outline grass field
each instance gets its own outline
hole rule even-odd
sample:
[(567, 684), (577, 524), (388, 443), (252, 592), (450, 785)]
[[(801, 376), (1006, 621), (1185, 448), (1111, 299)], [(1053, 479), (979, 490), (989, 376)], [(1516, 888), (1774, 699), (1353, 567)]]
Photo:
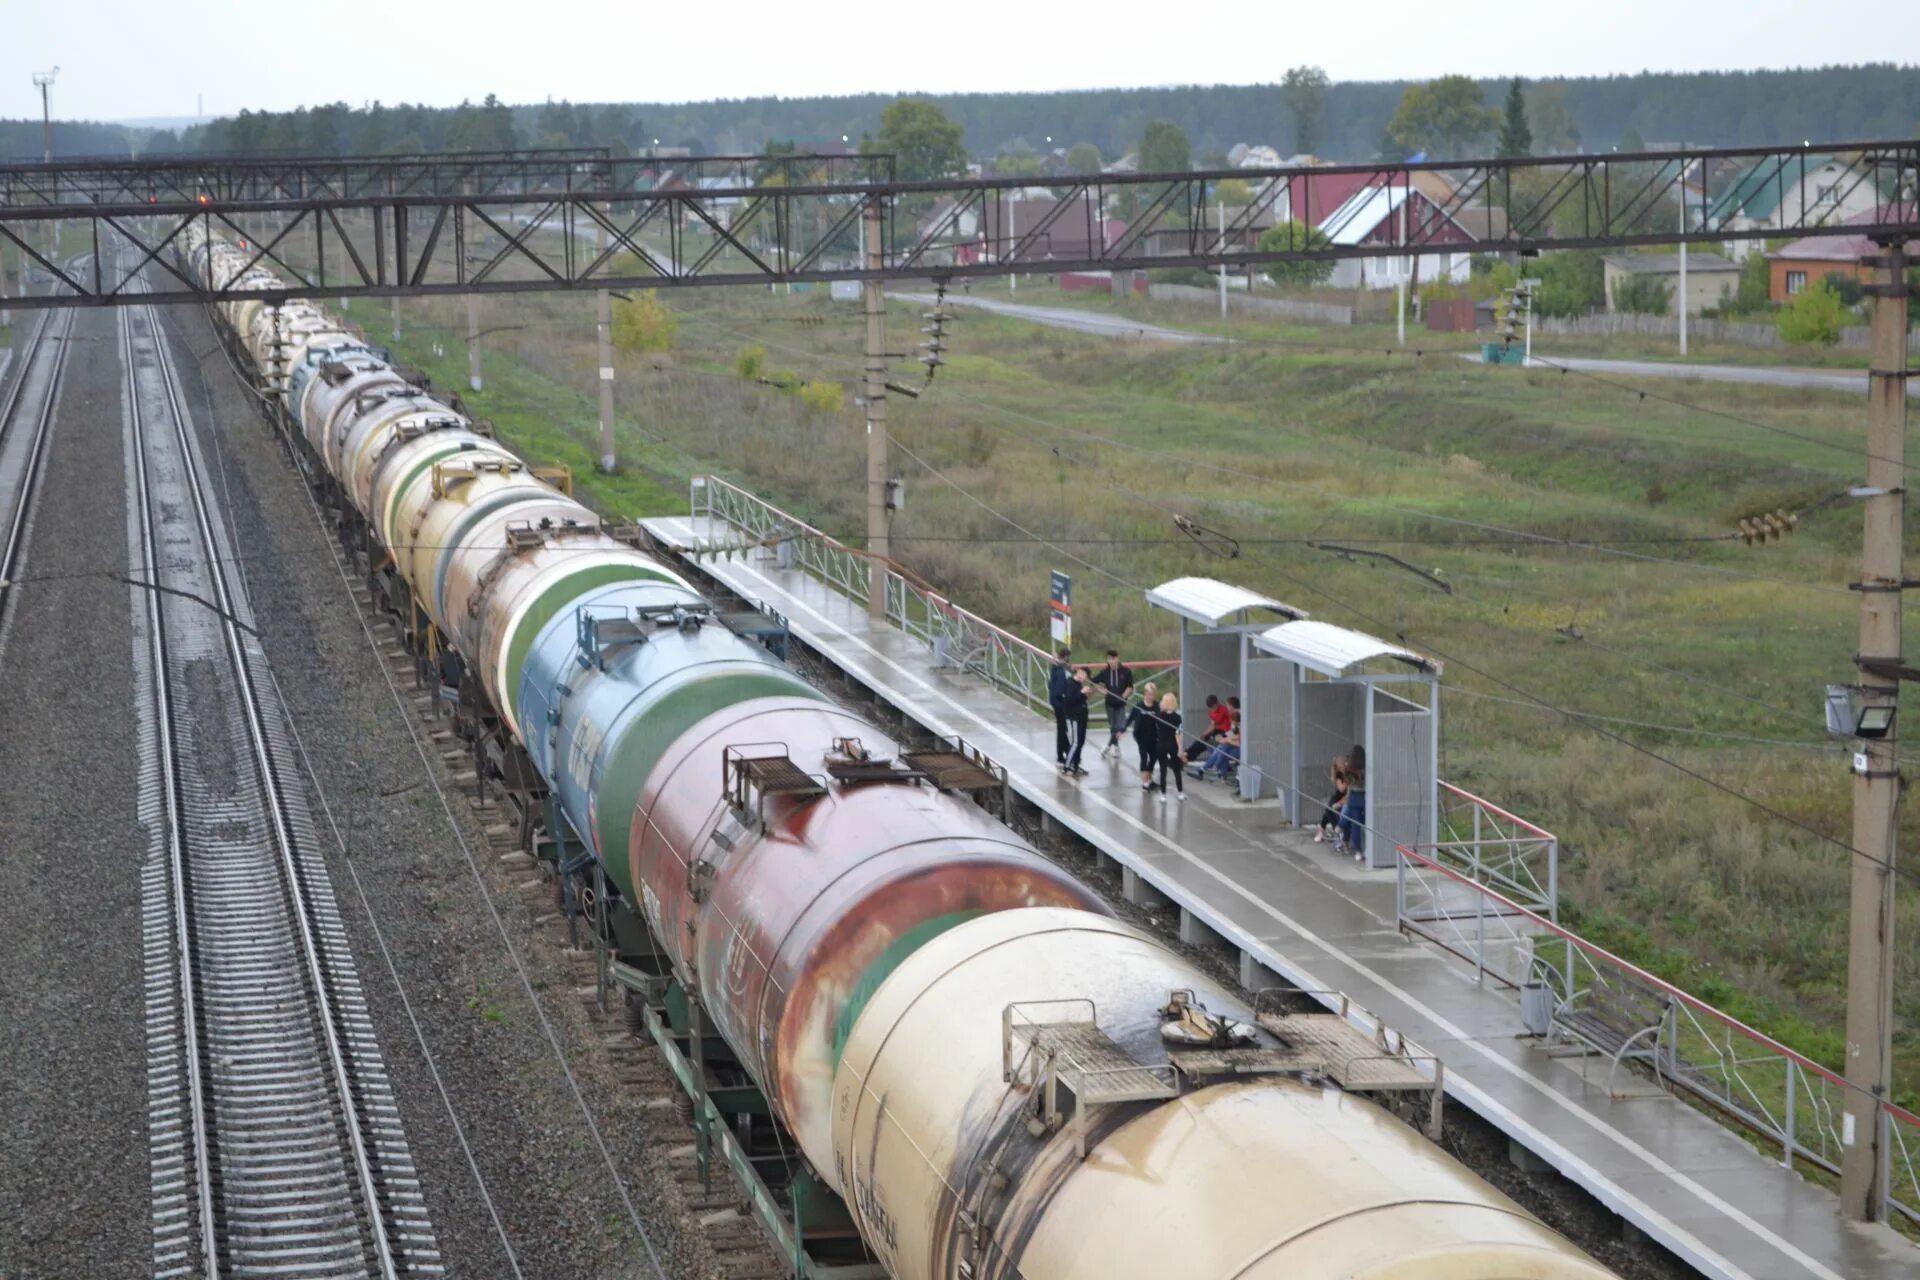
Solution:
[[(1165, 616), (1147, 612), (1142, 587), (1184, 573), (1212, 575), (1264, 590), (1329, 620), (1404, 640), (1446, 658), (1442, 776), (1518, 811), (1563, 836), (1565, 887), (1578, 928), (1831, 1065), (1840, 1065), (1848, 863), (1845, 841), (1850, 800), (1845, 758), (1820, 731), (1821, 686), (1851, 679), (1859, 513), (1843, 496), (1862, 468), (1863, 402), (1830, 392), (1647, 383), (1713, 413), (1548, 372), (1474, 366), (1441, 345), (1418, 357), (1348, 349), (1358, 331), (1238, 325), (1235, 348), (1144, 347), (963, 311), (953, 326), (952, 360), (920, 399), (890, 398), (897, 467), (910, 492), (896, 531), (898, 558), (973, 609), (1036, 638), (1043, 635), (1049, 568), (1074, 573), (1079, 647), (1167, 657), (1177, 642)], [(683, 510), (686, 477), (713, 469), (855, 542), (863, 523), (863, 426), (852, 400), (861, 344), (857, 310), (814, 293), (791, 296), (746, 290), (674, 293), (681, 328), (672, 353), (619, 358), (622, 475), (588, 485), (621, 516)], [(482, 325), (527, 325), (485, 339), (487, 390), (472, 405), (531, 456), (567, 461), (587, 480), (595, 431), (591, 300), (530, 295), (483, 305)], [(399, 353), (451, 388), (465, 385), (458, 302), (410, 301)], [(824, 413), (734, 371), (740, 352), (764, 345), (768, 370), (848, 383), (848, 409)], [(1920, 1026), (1920, 897), (1902, 895), (1899, 1022)], [(1727, 539), (1740, 517), (1781, 507), (1802, 513), (1796, 535), (1760, 549)], [(1389, 552), (1441, 578), (1450, 594), (1399, 567), (1317, 551), (1309, 540)], [(1175, 512), (1238, 540), (1238, 558), (1214, 556), (1175, 529)], [(1899, 1042), (1903, 1098), (1920, 1091), (1920, 1033)], [(916, 310), (896, 303), (889, 324), (896, 351), (918, 340)], [(1678, 765), (1764, 802), (1776, 818), (1673, 767)], [(1529, 705), (1534, 697), (1597, 718), (1580, 720)], [(1022, 287), (1017, 300), (1059, 305), (1060, 295)], [(1901, 833), (1920, 831), (1910, 806)]]

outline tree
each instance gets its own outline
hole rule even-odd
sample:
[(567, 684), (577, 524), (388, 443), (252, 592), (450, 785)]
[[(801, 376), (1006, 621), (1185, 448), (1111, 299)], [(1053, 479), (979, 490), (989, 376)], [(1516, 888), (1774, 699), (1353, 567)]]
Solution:
[(1580, 133), (1566, 104), (1566, 88), (1563, 82), (1549, 85), (1535, 85), (1529, 105), (1529, 115), (1537, 154), (1550, 155), (1570, 153), (1579, 149)]
[(1143, 173), (1168, 173), (1188, 170), (1191, 166), (1191, 145), (1187, 134), (1178, 125), (1166, 120), (1152, 120), (1146, 126), (1138, 149), (1138, 170)]
[(995, 175), (1013, 177), (1036, 177), (1042, 175), (1043, 167), (1041, 157), (1023, 143), (1018, 143), (1002, 151), (993, 162)]
[(1784, 342), (1799, 345), (1832, 345), (1838, 341), (1850, 315), (1838, 294), (1823, 278), (1819, 285), (1806, 289), (1790, 301), (1780, 312), (1777, 320), (1778, 330)]
[(1671, 311), (1672, 289), (1655, 275), (1635, 275), (1619, 281), (1613, 289), (1612, 309), (1618, 313), (1665, 315)]
[(643, 290), (625, 299), (616, 299), (613, 309), (612, 339), (620, 350), (636, 352), (664, 352), (671, 349), (677, 332), (678, 317), (664, 303), (660, 302), (655, 290)]
[(1078, 175), (1087, 175), (1098, 174), (1101, 170), (1101, 154), (1097, 146), (1089, 142), (1079, 142), (1070, 147), (1066, 154), (1066, 165), (1069, 172)]
[(941, 108), (927, 99), (901, 97), (887, 106), (882, 113), (878, 135), (862, 139), (862, 151), (869, 154), (892, 154), (895, 158), (895, 177), (902, 182), (929, 181), (950, 177), (964, 171), (967, 160), (963, 127), (949, 118)]
[(1528, 121), (1521, 80), (1516, 77), (1510, 83), (1497, 145), (1497, 155), (1503, 158), (1523, 157), (1532, 154), (1533, 138)]
[(1226, 178), (1218, 182), (1213, 194), (1216, 201), (1231, 208), (1243, 208), (1252, 203), (1253, 196), (1251, 187), (1246, 181), (1236, 178)]
[(1404, 156), (1422, 153), (1431, 158), (1461, 159), (1480, 147), (1498, 124), (1498, 114), (1485, 106), (1479, 85), (1468, 76), (1452, 75), (1408, 87), (1386, 129), (1387, 137)]
[[(1320, 250), (1330, 248), (1332, 243), (1329, 237), (1317, 228), (1297, 221), (1289, 220), (1275, 225), (1262, 234), (1257, 247), (1260, 252), (1267, 253), (1291, 250)], [(1282, 260), (1268, 264), (1264, 272), (1277, 286), (1303, 288), (1322, 284), (1332, 275), (1335, 265), (1332, 260)]]
[(1603, 305), (1605, 299), (1604, 266), (1600, 253), (1592, 250), (1571, 250), (1543, 254), (1539, 259), (1537, 274), (1542, 283), (1535, 293), (1534, 308), (1539, 315), (1572, 316), (1586, 314)]
[(1320, 145), (1320, 121), (1329, 80), (1324, 70), (1314, 66), (1298, 66), (1286, 72), (1281, 85), (1282, 95), (1294, 117), (1294, 151), (1299, 154), (1313, 154)]
[(1762, 250), (1757, 245), (1742, 265), (1736, 293), (1731, 306), (1722, 309), (1737, 314), (1750, 314), (1767, 311), (1771, 304), (1771, 278), (1770, 263)]
[(1646, 151), (1646, 145), (1639, 131), (1635, 128), (1630, 127), (1622, 133), (1617, 150), (1623, 152), (1632, 153)]
[(1861, 281), (1854, 275), (1842, 272), (1829, 272), (1822, 278), (1822, 285), (1831, 290), (1839, 297), (1843, 305), (1850, 307), (1858, 305), (1864, 297), (1864, 287)]

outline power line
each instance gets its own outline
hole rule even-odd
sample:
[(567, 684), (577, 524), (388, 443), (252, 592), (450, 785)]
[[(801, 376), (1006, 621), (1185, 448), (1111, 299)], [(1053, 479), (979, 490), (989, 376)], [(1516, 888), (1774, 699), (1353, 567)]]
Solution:
[[(1469, 661), (1424, 642), (1423, 647), (1441, 660), (1459, 666), (1525, 701), (1520, 703), (1559, 715), (1588, 730), (1678, 772), (1797, 830), (1893, 873), (1920, 883), (1920, 873), (1865, 853), (1850, 844), (1759, 799), (1635, 741), (1574, 710), (1555, 704)], [(1282, 578), (1408, 643), (1406, 631), (1282, 569), (1276, 569)], [(901, 445), (916, 462), (971, 501), (1016, 528), (1025, 529), (1016, 522)], [(1076, 561), (1130, 589), (1145, 591), (1146, 587), (1056, 547)]]
[[(1605, 541), (1570, 538), (1455, 517), (1391, 503), (1375, 503), (1380, 509), (1449, 526), (1467, 528), (1482, 533), (1503, 535), (1519, 541), (1579, 550), (1641, 562), (1675, 566), (1743, 580), (1761, 582), (1793, 589), (1834, 594), (1849, 594), (1842, 588), (1760, 574), (1702, 562), (1635, 552)], [(1275, 485), (1310, 492), (1319, 497), (1337, 501), (1343, 498), (1323, 487), (1141, 445), (1098, 432), (1071, 427), (1031, 413), (981, 400), (953, 389), (950, 381), (940, 384), (942, 393), (962, 402), (1046, 430), (1187, 467), (1241, 479), (1260, 486)], [(819, 354), (753, 337), (737, 330), (723, 327), (723, 332), (810, 359), (823, 359)], [(850, 366), (852, 362), (826, 355), (827, 363)]]

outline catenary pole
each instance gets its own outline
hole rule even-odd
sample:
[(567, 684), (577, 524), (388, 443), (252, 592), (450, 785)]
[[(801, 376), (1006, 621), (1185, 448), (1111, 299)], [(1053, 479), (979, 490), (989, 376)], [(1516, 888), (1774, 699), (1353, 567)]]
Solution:
[[(1847, 1090), (1842, 1131), (1842, 1213), (1851, 1220), (1874, 1221), (1885, 1217), (1888, 1131), (1884, 1109), (1891, 1083), (1894, 898), (1899, 779), (1895, 725), (1889, 721), (1883, 736), (1858, 738), (1855, 744), (1851, 875), (1845, 1074), (1856, 1087)], [(1905, 256), (1897, 242), (1868, 259), (1872, 316), (1864, 519), (1858, 659), (1861, 708), (1897, 708), (1902, 660), (1904, 445), (1907, 373)]]
[[(869, 618), (883, 622), (886, 615), (886, 560), (889, 555), (890, 513), (887, 504), (888, 456), (886, 409), (885, 305), (880, 279), (874, 278), (863, 282), (866, 327), (865, 382), (867, 444), (867, 537), (869, 556)], [(868, 199), (864, 214), (865, 266), (872, 272), (885, 267), (880, 200)]]
[[(596, 336), (598, 355), (598, 386), (600, 433), (600, 471), (612, 475), (617, 465), (614, 419), (614, 368), (611, 334), (611, 295), (607, 289), (596, 290)], [(596, 222), (596, 257), (605, 252), (607, 233), (604, 223)]]

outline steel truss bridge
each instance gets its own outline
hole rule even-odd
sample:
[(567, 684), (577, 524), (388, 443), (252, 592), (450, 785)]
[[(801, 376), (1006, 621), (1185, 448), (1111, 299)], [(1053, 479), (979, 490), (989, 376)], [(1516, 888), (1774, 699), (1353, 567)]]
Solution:
[[(644, 174), (689, 160), (612, 160), (593, 150), (331, 160), (192, 159), (16, 166), (0, 175), (0, 253), (10, 245), (60, 288), (9, 302), (21, 308), (228, 300), (251, 293), (203, 288), (173, 267), (170, 250), (192, 223), (240, 242), (285, 282), (264, 298), (398, 296), (976, 277), (1018, 273), (1260, 265), (1283, 261), (1647, 246), (1797, 236), (1863, 236), (1884, 244), (1920, 238), (1920, 141), (1905, 140), (1424, 163), (896, 183), (867, 157), (723, 157), (717, 181), (648, 182)], [(1217, 215), (1217, 185), (1230, 178), (1246, 184), (1252, 197), (1228, 217)], [(1261, 229), (1305, 218), (1321, 235), (1262, 239)], [(1045, 185), (1037, 216), (1016, 226), (1016, 196)], [(133, 280), (151, 263), (160, 269), (153, 293), (133, 295)], [(152, 190), (128, 199), (129, 166), (142, 166)], [(1846, 222), (1836, 211), (1871, 196), (1867, 220)], [(1744, 212), (1763, 195), (1775, 209), (1764, 226)], [(62, 251), (51, 248), (54, 225), (64, 227)]]

